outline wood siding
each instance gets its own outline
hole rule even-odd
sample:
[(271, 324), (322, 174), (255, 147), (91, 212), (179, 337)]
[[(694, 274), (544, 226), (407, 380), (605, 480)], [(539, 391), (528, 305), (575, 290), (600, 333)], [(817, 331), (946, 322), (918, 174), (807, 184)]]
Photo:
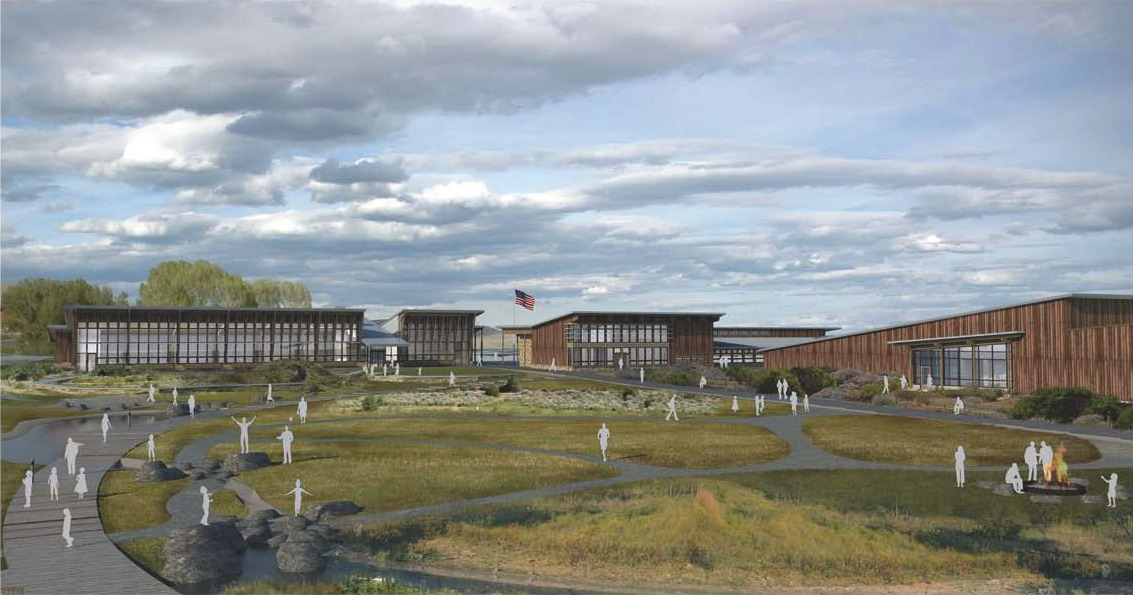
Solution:
[(771, 369), (813, 365), (860, 369), (873, 372), (889, 372), (913, 377), (910, 347), (889, 345), (891, 341), (1015, 331), (1023, 332), (1024, 336), (1013, 343), (1011, 370), (1013, 392), (1026, 393), (1042, 387), (1061, 386), (1079, 386), (1127, 400), (1133, 397), (1133, 303), (1128, 300), (1095, 298), (1064, 298), (999, 309), (818, 341), (801, 345), (763, 351), (765, 365)]
[(828, 330), (819, 328), (761, 327), (716, 327), (712, 330), (716, 339), (729, 337), (736, 338), (769, 337), (825, 337)]
[(672, 318), (669, 351), (669, 361), (670, 365), (690, 363), (687, 358), (695, 358), (698, 363), (711, 364), (713, 355), (713, 329), (714, 317), (708, 316), (676, 316)]
[(531, 367), (549, 368), (553, 360), (557, 367), (564, 368), (568, 367), (568, 355), (565, 329), (568, 322), (573, 321), (574, 317), (564, 317), (533, 327), (531, 334)]
[[(570, 325), (576, 324), (667, 324), (669, 328), (668, 357), (669, 364), (688, 362), (677, 358), (697, 357), (704, 363), (711, 363), (713, 354), (713, 324), (719, 317), (715, 315), (671, 315), (601, 314), (588, 313), (561, 317), (531, 328), (529, 367), (549, 368), (553, 360), (558, 368), (565, 369), (571, 366), (569, 351), (570, 345), (567, 340), (567, 330)], [(611, 347), (619, 345), (635, 345), (630, 343), (611, 343)]]

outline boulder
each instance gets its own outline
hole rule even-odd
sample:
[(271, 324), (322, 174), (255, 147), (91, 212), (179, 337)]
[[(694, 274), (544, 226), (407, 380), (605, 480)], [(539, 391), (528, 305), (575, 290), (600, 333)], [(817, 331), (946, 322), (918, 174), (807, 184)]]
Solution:
[(316, 532), (325, 539), (328, 539), (338, 533), (338, 529), (332, 526), (325, 524), (319, 523), (317, 524), (313, 524), (308, 527), (308, 530)]
[(1016, 495), (1014, 488), (1010, 485), (1006, 483), (1000, 483), (993, 488), (993, 493), (997, 495), (1004, 496), (1011, 496)]
[(297, 530), (288, 533), (288, 543), (296, 542), (311, 543), (318, 548), (320, 552), (326, 550), (326, 543), (323, 537), (315, 531), (311, 530)]
[(209, 472), (205, 470), (197, 468), (193, 468), (189, 473), (189, 476), (194, 480), (200, 480), (206, 478), (209, 474)]
[(263, 509), (251, 513), (247, 518), (249, 521), (269, 521), (278, 518), (282, 515), (277, 511), (273, 509)]
[(259, 545), (266, 544), (272, 537), (272, 533), (270, 528), (266, 521), (256, 521), (245, 525), (241, 530), (241, 534), (244, 540), (247, 545)]
[(167, 409), (167, 414), (171, 417), (173, 417), (189, 415), (189, 409), (188, 404), (180, 403), (176, 405), (170, 404)]
[(276, 553), (277, 566), (282, 573), (313, 573), (322, 571), (325, 567), (325, 561), (319, 548), (309, 542), (296, 542), (289, 540), (280, 546)]
[(306, 529), (309, 523), (306, 518), (301, 516), (297, 517), (281, 516), (271, 520), (270, 519), (269, 524), (273, 532), (286, 534), (295, 531), (301, 531)]
[(355, 514), (363, 510), (352, 501), (343, 501), (335, 501), (318, 504), (308, 507), (304, 514), (307, 519), (312, 522), (318, 522), (332, 518), (348, 515)]
[(160, 461), (147, 461), (142, 463), (140, 468), (135, 471), (134, 476), (135, 482), (161, 482), (175, 480), (183, 478), (187, 476), (185, 472), (175, 467), (171, 468), (166, 466), (164, 462)]
[(195, 525), (173, 531), (163, 548), (164, 568), (162, 575), (176, 584), (192, 584), (232, 580), (240, 577), (242, 573), (242, 561), (240, 555), (246, 548), (243, 538), (233, 523), (213, 523), (208, 526)]
[(193, 466), (210, 471), (218, 469), (221, 467), (221, 462), (215, 458), (205, 457), (196, 462)]
[(273, 549), (278, 548), (282, 545), (288, 540), (288, 536), (285, 534), (280, 534), (270, 538), (266, 542), (266, 544)]
[(90, 406), (85, 403), (80, 403), (78, 406), (80, 410), (89, 410)]
[(266, 467), (271, 466), (271, 461), (269, 456), (263, 452), (240, 453), (230, 454), (226, 457), (222, 465), (222, 469), (234, 474)]

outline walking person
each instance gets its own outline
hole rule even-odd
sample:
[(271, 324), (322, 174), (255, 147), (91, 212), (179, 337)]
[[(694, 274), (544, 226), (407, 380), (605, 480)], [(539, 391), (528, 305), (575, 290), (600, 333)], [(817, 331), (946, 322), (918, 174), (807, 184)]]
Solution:
[(665, 421), (669, 421), (671, 419), (679, 422), (679, 417), (677, 416), (676, 405), (676, 395), (672, 395), (668, 402), (668, 411), (666, 416)]
[(149, 385), (147, 402), (151, 403), (155, 403), (155, 395), (156, 391), (154, 386), (151, 382)]
[(607, 453), (608, 441), (610, 437), (610, 432), (605, 423), (603, 423), (597, 434), (598, 439), (602, 456), (604, 462), (607, 461)]
[(206, 486), (202, 485), (199, 489), (202, 499), (202, 516), (200, 522), (201, 525), (205, 526), (209, 526), (208, 517), (209, 517), (210, 507), (212, 500), (212, 496)]
[(790, 399), (790, 403), (791, 407), (792, 415), (798, 415), (798, 398), (796, 392), (791, 392)]
[(103, 413), (100, 426), (103, 440), (105, 444), (107, 441), (107, 435), (109, 430), (112, 429), (112, 426), (107, 413)]
[(890, 392), (889, 381), (889, 375), (883, 375), (883, 385), (882, 394), (886, 394)]
[(803, 401), (803, 405), (804, 413), (809, 413), (810, 411), (809, 396), (807, 393), (804, 393)]
[(61, 537), (65, 540), (67, 549), (68, 548), (72, 547), (74, 540), (70, 534), (71, 524), (72, 519), (70, 509), (64, 507), (63, 512), (64, 517)]

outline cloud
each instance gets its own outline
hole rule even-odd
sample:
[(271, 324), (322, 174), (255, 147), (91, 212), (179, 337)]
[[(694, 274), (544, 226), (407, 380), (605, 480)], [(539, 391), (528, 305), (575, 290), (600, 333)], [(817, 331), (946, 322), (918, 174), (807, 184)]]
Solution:
[(219, 219), (214, 216), (190, 212), (173, 213), (144, 213), (120, 220), (104, 219), (85, 219), (69, 221), (60, 226), (60, 231), (68, 233), (88, 233), (99, 234), (113, 238), (132, 241), (173, 243), (185, 241), (200, 241), (219, 225)]
[(61, 189), (61, 186), (54, 184), (35, 184), (17, 185), (13, 188), (8, 182), (5, 182), (2, 197), (4, 202), (28, 202), (37, 201), (45, 195)]
[(390, 162), (375, 160), (360, 159), (352, 164), (344, 165), (335, 159), (329, 159), (310, 171), (310, 178), (315, 181), (333, 184), (352, 184), (362, 182), (378, 182), (395, 183), (402, 182), (408, 179), (408, 174), (400, 162)]

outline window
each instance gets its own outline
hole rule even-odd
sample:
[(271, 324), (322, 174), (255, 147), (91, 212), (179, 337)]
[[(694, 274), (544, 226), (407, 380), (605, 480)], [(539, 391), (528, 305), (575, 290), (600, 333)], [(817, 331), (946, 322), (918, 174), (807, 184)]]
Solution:
[(936, 348), (930, 349), (917, 349), (913, 351), (913, 358), (914, 384), (925, 385), (928, 381), (928, 376), (932, 376), (934, 384), (940, 384), (940, 350)]
[[(931, 374), (936, 385), (990, 388), (1010, 388), (1010, 344), (1004, 343), (995, 344), (955, 346), (937, 348), (917, 349), (913, 351), (914, 384), (925, 384), (927, 380), (926, 374)], [(943, 361), (943, 375), (940, 373)]]

